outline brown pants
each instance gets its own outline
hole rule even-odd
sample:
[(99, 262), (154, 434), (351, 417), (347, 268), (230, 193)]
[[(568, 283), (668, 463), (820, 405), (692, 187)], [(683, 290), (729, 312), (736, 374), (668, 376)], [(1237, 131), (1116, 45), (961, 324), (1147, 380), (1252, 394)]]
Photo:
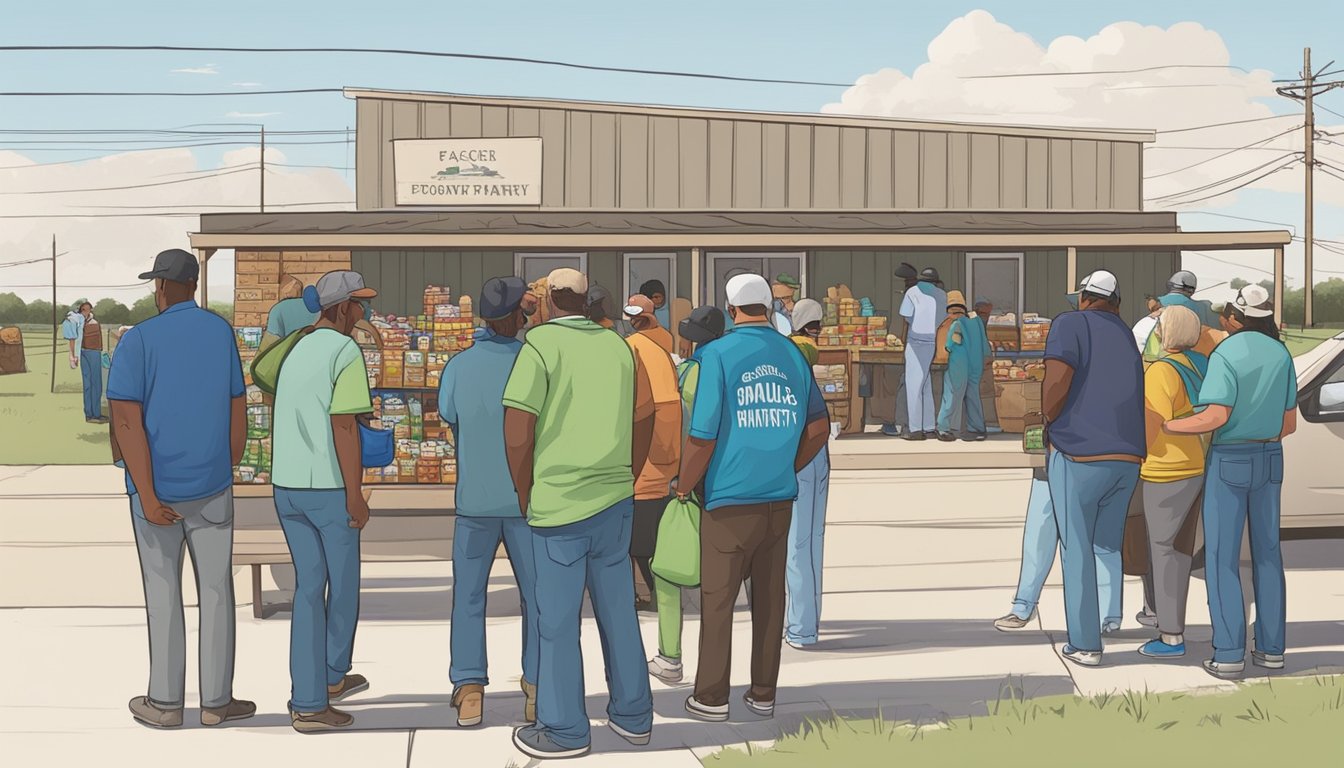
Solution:
[(750, 697), (761, 703), (774, 702), (780, 666), (785, 610), (787, 541), (792, 513), (792, 502), (786, 501), (754, 505), (722, 507), (701, 515), (701, 629), (698, 668), (694, 694), (697, 701), (708, 706), (722, 706), (729, 702), (734, 608), (744, 578), (751, 578), (752, 649)]

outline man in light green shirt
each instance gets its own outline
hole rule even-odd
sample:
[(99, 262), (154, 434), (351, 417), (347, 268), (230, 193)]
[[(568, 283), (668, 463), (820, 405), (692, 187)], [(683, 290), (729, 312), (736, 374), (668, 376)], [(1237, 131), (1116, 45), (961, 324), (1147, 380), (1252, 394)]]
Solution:
[(369, 688), (364, 676), (350, 674), (358, 612), (360, 573), (360, 531), (368, 521), (369, 509), (361, 490), (362, 468), (358, 415), (373, 411), (363, 355), (350, 336), (355, 324), (365, 316), (365, 302), (377, 295), (357, 272), (337, 271), (320, 277), (316, 287), (321, 313), (313, 330), (297, 340), (284, 360), (278, 377), (273, 422), (273, 480), (275, 505), (296, 572), (296, 587), (291, 625), (290, 662), (292, 693), (289, 705), (293, 727), (302, 733), (351, 726), (353, 717), (332, 707), (331, 703)]
[(634, 479), (645, 462), (653, 433), (654, 409), (649, 383), (637, 370), (631, 349), (619, 335), (583, 317), (588, 289), (587, 278), (576, 270), (560, 268), (547, 277), (552, 320), (530, 329), (503, 393), (505, 450), (521, 509), (533, 531), (540, 633), (537, 722), (514, 731), (514, 746), (539, 759), (573, 757), (588, 753), (591, 736), (585, 705), (579, 630), (583, 595), (588, 590), (601, 632), (610, 692), (609, 725), (615, 733), (634, 745), (648, 745), (652, 726), (652, 700), (635, 607), (633, 576), (629, 556), (633, 516)]

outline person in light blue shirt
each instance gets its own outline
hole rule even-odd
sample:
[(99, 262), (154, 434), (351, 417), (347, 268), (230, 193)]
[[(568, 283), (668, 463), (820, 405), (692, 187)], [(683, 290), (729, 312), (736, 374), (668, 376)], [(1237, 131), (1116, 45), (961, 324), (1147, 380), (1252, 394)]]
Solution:
[(281, 300), (273, 307), (268, 315), (263, 337), (262, 348), (266, 347), (296, 331), (314, 324), (320, 313), (312, 311), (302, 296), (304, 289), (303, 283), (297, 278), (287, 275), (282, 282), (280, 288)]
[(152, 271), (139, 275), (142, 280), (155, 280), (155, 298), (160, 314), (129, 329), (120, 341), (107, 384), (115, 439), (126, 465), (131, 516), (141, 566), (149, 626), (150, 678), (147, 694), (131, 700), (130, 711), (138, 722), (161, 728), (181, 726), (185, 690), (185, 631), (181, 590), (184, 546), (191, 549), (200, 609), (200, 720), (207, 727), (253, 715), (256, 705), (232, 698), (235, 626), (235, 607), (231, 557), (233, 537), (232, 467), (242, 458), (246, 435), (244, 379), (233, 330), (221, 316), (198, 307), (193, 299), (200, 267), (193, 255), (177, 248), (158, 254)]
[(1213, 434), (1205, 478), (1203, 512), (1208, 600), (1213, 628), (1213, 658), (1204, 662), (1204, 669), (1217, 678), (1238, 678), (1245, 670), (1246, 630), (1239, 562), (1243, 529), (1249, 526), (1256, 619), (1252, 664), (1275, 671), (1284, 667), (1286, 620), (1286, 589), (1279, 535), (1282, 486), (1285, 469), (1281, 440), (1296, 430), (1297, 379), (1292, 357), (1280, 338), (1268, 292), (1260, 285), (1247, 285), (1224, 310), (1224, 318), (1231, 335), (1214, 349), (1198, 397), (1201, 413), (1167, 422), (1165, 429), (1176, 434)]
[(526, 695), (524, 718), (534, 723), (539, 654), (533, 539), (527, 520), (519, 514), (518, 500), (505, 453), (503, 392), (523, 343), (515, 338), (524, 321), (523, 299), (529, 287), (520, 278), (508, 277), (487, 280), (481, 291), (477, 310), (487, 326), (477, 330), (473, 345), (449, 360), (442, 374), (439, 396), (439, 414), (453, 431), (459, 467), (453, 545), (453, 591), (450, 678), (455, 689), (452, 698), (460, 726), (474, 726), (482, 721), (484, 688), (488, 685), (485, 616), (489, 578), (499, 544), (503, 540), (519, 590), (522, 615), (522, 688)]
[(703, 478), (705, 483), (704, 513), (701, 518), (701, 652), (694, 693), (684, 704), (691, 716), (718, 723), (728, 719), (729, 709), (733, 608), (744, 578), (750, 576), (753, 613), (751, 684), (744, 702), (757, 716), (773, 716), (785, 619), (787, 543), (794, 499), (798, 496), (797, 475), (825, 445), (830, 423), (822, 396), (799, 347), (769, 324), (772, 290), (762, 275), (742, 274), (729, 279), (725, 290), (736, 327), (702, 349), (691, 426), (674, 491), (684, 500)]
[(906, 277), (907, 286), (899, 312), (906, 322), (906, 333), (904, 353), (905, 373), (905, 389), (909, 421), (906, 439), (923, 440), (936, 433), (936, 416), (931, 368), (935, 352), (937, 330), (946, 315), (946, 293), (938, 287), (939, 275), (935, 268), (926, 268), (920, 272), (917, 280), (913, 279), (913, 268), (903, 263), (898, 275)]

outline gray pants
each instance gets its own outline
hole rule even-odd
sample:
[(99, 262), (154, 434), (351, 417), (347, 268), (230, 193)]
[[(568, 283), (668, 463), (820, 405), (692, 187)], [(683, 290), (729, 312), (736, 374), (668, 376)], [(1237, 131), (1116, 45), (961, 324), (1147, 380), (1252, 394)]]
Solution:
[(1143, 512), (1149, 542), (1152, 594), (1145, 597), (1153, 602), (1148, 607), (1157, 613), (1159, 632), (1172, 635), (1184, 634), (1187, 602), (1191, 570), (1191, 556), (1178, 551), (1173, 545), (1191, 513), (1203, 487), (1204, 479), (1202, 475), (1184, 480), (1163, 483), (1142, 481), (1140, 488), (1142, 494)]
[(221, 707), (232, 701), (236, 625), (231, 556), (233, 539), (233, 495), (231, 489), (206, 499), (167, 503), (183, 519), (169, 526), (158, 526), (144, 519), (139, 496), (131, 496), (132, 519), (141, 567), (146, 602), (150, 653), (149, 699), (161, 708), (176, 709), (184, 707), (186, 659), (184, 607), (181, 586), (185, 547), (190, 549), (199, 601), (200, 621), (199, 633), (200, 703), (202, 707)]
[(996, 428), (1000, 426), (998, 418), (996, 402), (997, 390), (991, 366), (986, 365), (982, 374), (979, 391), (980, 398), (984, 415), (984, 420), (987, 428)]

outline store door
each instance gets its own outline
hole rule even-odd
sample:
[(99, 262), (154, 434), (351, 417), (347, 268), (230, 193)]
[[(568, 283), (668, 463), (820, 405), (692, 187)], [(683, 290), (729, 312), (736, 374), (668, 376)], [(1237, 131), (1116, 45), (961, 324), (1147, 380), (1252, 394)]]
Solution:
[(675, 254), (625, 254), (624, 292), (620, 298), (622, 300), (641, 292), (642, 287), (650, 281), (656, 281), (663, 286), (664, 305), (656, 309), (655, 314), (663, 328), (672, 328), (670, 316), (671, 304), (677, 295), (675, 260)]
[(983, 297), (993, 302), (995, 315), (1012, 313), (1020, 326), (1024, 299), (1024, 256), (1020, 253), (969, 253), (967, 257), (967, 284), (969, 288), (966, 298), (973, 303)]
[(710, 281), (706, 293), (709, 303), (726, 309), (725, 286), (730, 278), (741, 273), (753, 273), (762, 275), (772, 282), (785, 273), (799, 281), (801, 286), (800, 295), (806, 296), (807, 280), (805, 269), (806, 253), (708, 253), (708, 277)]
[(587, 253), (516, 253), (515, 258), (515, 275), (520, 276), (526, 282), (530, 284), (547, 276), (551, 271), (561, 268), (571, 268), (586, 273), (587, 261)]

